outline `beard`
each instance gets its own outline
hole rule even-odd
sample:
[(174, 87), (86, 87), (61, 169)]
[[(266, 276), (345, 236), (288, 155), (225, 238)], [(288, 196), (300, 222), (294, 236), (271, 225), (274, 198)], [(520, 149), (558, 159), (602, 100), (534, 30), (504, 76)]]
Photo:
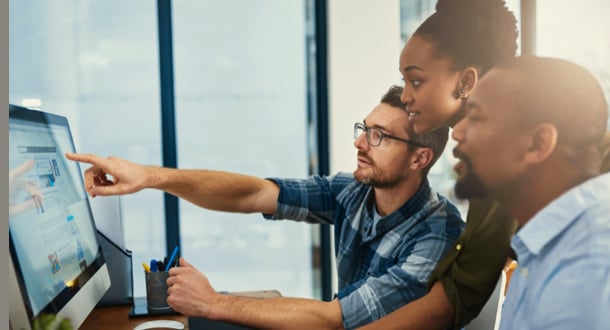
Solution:
[(482, 198), (487, 196), (488, 192), (487, 188), (484, 185), (479, 177), (475, 173), (470, 158), (456, 149), (454, 149), (454, 156), (458, 158), (465, 164), (466, 169), (467, 173), (457, 180), (454, 187), (455, 196), (461, 199), (478, 198)]
[(376, 165), (376, 163), (365, 154), (359, 152), (358, 156), (366, 158), (369, 161), (370, 165), (368, 168), (364, 169), (357, 168), (353, 173), (355, 180), (363, 184), (370, 186), (374, 188), (381, 188), (385, 189), (394, 187), (401, 182), (401, 178), (398, 176), (392, 176), (383, 170), (379, 169)]

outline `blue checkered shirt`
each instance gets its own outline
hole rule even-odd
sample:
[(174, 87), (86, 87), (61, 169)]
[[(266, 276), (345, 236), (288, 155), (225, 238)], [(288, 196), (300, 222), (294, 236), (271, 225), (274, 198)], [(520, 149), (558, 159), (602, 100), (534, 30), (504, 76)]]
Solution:
[(451, 247), (465, 227), (457, 208), (444, 197), (431, 191), (428, 182), (424, 181), (414, 196), (396, 211), (381, 218), (374, 229), (374, 189), (358, 182), (350, 174), (340, 173), (329, 177), (313, 176), (307, 179), (270, 179), (280, 186), (277, 211), (275, 215), (263, 215), (268, 219), (289, 219), (313, 223), (334, 224), (336, 261), (339, 283), (337, 296), (341, 305), (344, 328), (349, 329), (367, 324), (426, 294), (426, 283), (430, 274), (447, 249)]

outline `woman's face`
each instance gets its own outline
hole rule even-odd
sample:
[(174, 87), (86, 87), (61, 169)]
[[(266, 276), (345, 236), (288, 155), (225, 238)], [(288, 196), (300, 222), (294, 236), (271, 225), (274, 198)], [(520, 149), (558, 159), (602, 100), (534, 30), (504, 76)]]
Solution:
[(405, 83), (403, 93), (401, 97), (402, 101), (407, 104), (407, 112), (414, 131), (419, 134), (430, 131), (441, 126), (452, 126), (463, 117), (464, 103), (459, 97), (461, 77), (461, 72), (451, 69), (452, 62), (447, 58), (442, 58), (434, 55), (434, 45), (430, 40), (414, 34), (404, 47), (400, 55), (399, 68)]

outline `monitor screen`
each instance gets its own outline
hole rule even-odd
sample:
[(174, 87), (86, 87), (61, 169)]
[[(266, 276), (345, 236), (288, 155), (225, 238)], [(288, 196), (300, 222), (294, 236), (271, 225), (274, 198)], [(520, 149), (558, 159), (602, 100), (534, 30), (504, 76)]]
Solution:
[(78, 163), (66, 160), (63, 153), (75, 150), (67, 118), (53, 114), (9, 105), (9, 221), (10, 255), (14, 274), (29, 322), (42, 313), (62, 315), (71, 319), (73, 326), (78, 327), (108, 288), (110, 283), (106, 266), (96, 234), (96, 230)]

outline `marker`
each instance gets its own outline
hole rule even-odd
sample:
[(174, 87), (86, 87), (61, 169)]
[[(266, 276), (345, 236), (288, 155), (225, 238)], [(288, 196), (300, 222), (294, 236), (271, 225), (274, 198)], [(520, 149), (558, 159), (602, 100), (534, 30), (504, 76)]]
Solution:
[(142, 262), (142, 265), (145, 271), (146, 272), (150, 272), (150, 267), (144, 262)]
[(171, 266), (174, 261), (175, 258), (177, 254), (179, 248), (177, 245), (174, 249), (168, 262), (166, 265), (165, 271), (167, 272)]
[(152, 259), (151, 258), (150, 265), (150, 271), (155, 272), (159, 271), (158, 270), (158, 265), (156, 260)]

